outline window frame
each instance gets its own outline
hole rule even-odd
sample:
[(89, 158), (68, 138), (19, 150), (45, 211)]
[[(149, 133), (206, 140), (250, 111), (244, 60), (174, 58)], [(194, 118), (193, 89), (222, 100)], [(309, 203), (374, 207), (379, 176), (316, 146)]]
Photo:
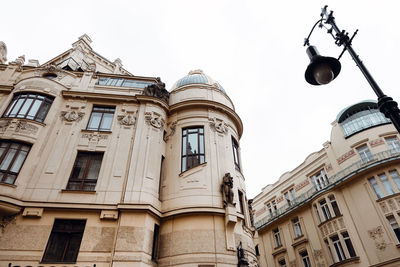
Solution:
[[(76, 155), (73, 167), (65, 190), (78, 191), (83, 191), (94, 192), (99, 177), (103, 159), (104, 157), (104, 152), (78, 151), (77, 155)], [(93, 160), (100, 160), (100, 166), (97, 172), (96, 179), (87, 179), (87, 177), (93, 164)], [(86, 163), (84, 167), (84, 178), (79, 178), (81, 168), (77, 165), (80, 159), (86, 156)], [(72, 183), (79, 183), (80, 183), (79, 189), (72, 188)], [(92, 190), (88, 190), (85, 186), (87, 184), (94, 184)], [(75, 174), (78, 170), (77, 177), (73, 177)], [(94, 157), (99, 157), (97, 159)]]
[[(11, 101), (3, 114), (2, 118), (10, 118), (25, 119), (35, 121), (41, 123), (43, 123), (49, 111), (54, 100), (54, 97), (47, 95), (34, 92), (26, 92), (22, 93), (14, 94), (14, 95)], [(30, 115), (32, 109), (37, 101), (41, 101), (41, 102), (34, 114)], [(17, 111), (11, 115), (11, 113), (17, 106)], [(37, 117), (43, 112), (42, 118)], [(32, 101), (27, 103), (30, 99)], [(42, 99), (38, 98), (42, 96)], [(21, 104), (18, 103), (21, 101)], [(19, 112), (23, 111), (23, 113)]]
[(385, 196), (375, 176), (371, 176), (373, 177), (368, 178), (368, 181), (373, 191), (378, 199), (380, 199), (384, 197)]
[(330, 205), (333, 211), (334, 217), (337, 217), (342, 215), (341, 213), (335, 197), (334, 195), (329, 195), (328, 198)]
[(362, 144), (364, 145), (359, 146), (356, 148), (357, 152), (359, 155), (363, 163), (366, 163), (371, 161), (374, 160), (374, 157), (370, 150), (368, 145), (366, 144)]
[[(31, 147), (31, 145), (27, 143), (8, 140), (0, 140), (0, 151), (3, 149), (2, 145), (6, 143), (6, 146), (0, 155), (0, 175), (1, 175), (0, 179), (0, 183), (2, 183), (14, 185), (17, 178), (29, 154)], [(17, 160), (19, 160), (20, 156), (25, 151), (25, 155), (19, 165), (18, 171), (12, 171)], [(17, 149), (14, 149), (14, 155), (12, 155), (11, 146), (14, 145), (18, 145)], [(8, 162), (9, 161), (6, 170), (1, 170), (3, 168), (3, 164)], [(12, 182), (6, 182), (13, 176), (16, 176), (12, 178)], [(8, 161), (10, 154), (12, 158)], [(26, 148), (26, 150), (22, 150), (22, 148)]]
[(321, 169), (321, 170), (317, 172), (313, 175), (311, 177), (312, 184), (313, 184), (315, 189), (318, 191), (322, 190), (323, 189), (329, 185), (329, 178), (328, 178), (324, 169)]
[(302, 231), (300, 221), (298, 217), (296, 217), (291, 220), (292, 221), (293, 229), (295, 235), (295, 239), (303, 236), (304, 235)]
[[(48, 239), (47, 244), (42, 257), (41, 263), (76, 263), (77, 258), (79, 253), (82, 240), (84, 232), (86, 225), (86, 220), (78, 219), (59, 219), (55, 218), (53, 225), (52, 230)], [(60, 242), (64, 242), (61, 259), (53, 259), (49, 258), (50, 249), (55, 245)], [(74, 237), (78, 237), (79, 241), (74, 249), (71, 259), (65, 259), (70, 248), (71, 241)], [(72, 225), (74, 221), (81, 228), (73, 230), (73, 227), (68, 227), (70, 228), (65, 230), (57, 229), (62, 222)], [(62, 250), (57, 250), (58, 253)], [(60, 256), (58, 254), (56, 257)]]
[(311, 262), (309, 257), (308, 252), (305, 248), (304, 250), (299, 251), (299, 255), (300, 255), (302, 261), (303, 267), (311, 267)]
[(318, 201), (319, 204), (323, 215), (324, 221), (327, 221), (331, 219), (332, 217), (327, 200), (324, 198)]
[(397, 136), (389, 136), (384, 138), (389, 148), (392, 153), (400, 153), (400, 142)]
[[(93, 105), (92, 109), (86, 128), (87, 131), (107, 132), (110, 132), (112, 128), (114, 119), (115, 110), (115, 106), (107, 106), (97, 105)], [(112, 114), (112, 118), (109, 127), (105, 128), (101, 128), (105, 114)], [(93, 118), (95, 113), (100, 113), (101, 115), (100, 120), (97, 124), (97, 127), (92, 127), (91, 124)]]
[[(204, 127), (202, 126), (191, 126), (193, 127), (188, 127), (182, 128), (181, 148), (181, 172), (184, 172), (195, 167), (205, 163), (205, 148)], [(188, 148), (190, 147), (189, 136), (191, 134), (196, 134), (197, 136), (197, 153), (190, 154), (190, 157), (198, 160), (198, 163), (191, 166), (190, 167), (189, 160), (188, 161), (189, 156), (187, 153)], [(194, 129), (198, 130), (195, 132), (188, 132), (191, 130), (196, 130)], [(186, 143), (184, 145), (184, 143), (186, 139)], [(186, 148), (186, 151), (183, 150)], [(202, 153), (200, 152), (203, 151)]]
[[(389, 225), (392, 230), (393, 233), (397, 240), (397, 244), (399, 244), (400, 242), (400, 227), (394, 215), (393, 214), (389, 214), (391, 215), (386, 216), (387, 221)], [(397, 224), (397, 228), (396, 226)], [(392, 219), (394, 220), (391, 220)]]
[(279, 228), (278, 227), (274, 229), (273, 228), (272, 232), (274, 239), (275, 248), (278, 248), (282, 246), (282, 240), (281, 240)]
[(235, 138), (232, 136), (231, 138), (232, 142), (233, 158), (234, 160), (235, 168), (240, 171), (241, 169), (240, 164), (239, 149), (239, 145)]

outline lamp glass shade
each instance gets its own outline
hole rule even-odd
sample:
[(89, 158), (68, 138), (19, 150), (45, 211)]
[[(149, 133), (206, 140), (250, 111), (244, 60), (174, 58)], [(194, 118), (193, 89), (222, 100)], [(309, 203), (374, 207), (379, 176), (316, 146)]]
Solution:
[(315, 67), (313, 71), (313, 75), (317, 83), (321, 85), (330, 83), (334, 78), (334, 74), (330, 66), (327, 64), (322, 63)]

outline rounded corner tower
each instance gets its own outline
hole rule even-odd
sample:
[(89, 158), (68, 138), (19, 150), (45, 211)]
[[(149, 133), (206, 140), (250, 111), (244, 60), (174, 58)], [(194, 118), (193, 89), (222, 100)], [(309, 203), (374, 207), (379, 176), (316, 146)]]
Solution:
[(238, 250), (244, 251), (251, 267), (256, 265), (257, 259), (254, 251), (252, 222), (245, 191), (244, 177), (241, 168), (239, 140), (243, 130), (241, 119), (234, 110), (234, 105), (220, 84), (199, 70), (194, 70), (174, 84), (170, 92), (168, 125), (169, 129), (166, 135), (165, 158), (163, 164), (160, 191), (161, 208), (163, 216), (160, 231), (162, 240), (170, 240), (165, 247), (161, 244), (159, 266), (195, 266), (195, 264), (215, 266), (236, 266), (238, 262)]

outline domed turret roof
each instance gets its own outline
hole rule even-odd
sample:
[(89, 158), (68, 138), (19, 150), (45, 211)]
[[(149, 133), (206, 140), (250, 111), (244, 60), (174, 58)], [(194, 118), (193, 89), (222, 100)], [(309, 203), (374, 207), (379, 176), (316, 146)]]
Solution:
[(202, 84), (216, 87), (218, 90), (222, 91), (225, 95), (226, 93), (223, 87), (217, 82), (209, 76), (208, 75), (204, 74), (202, 70), (194, 70), (189, 72), (186, 76), (177, 81), (173, 86), (171, 91), (172, 91), (183, 86), (193, 84)]

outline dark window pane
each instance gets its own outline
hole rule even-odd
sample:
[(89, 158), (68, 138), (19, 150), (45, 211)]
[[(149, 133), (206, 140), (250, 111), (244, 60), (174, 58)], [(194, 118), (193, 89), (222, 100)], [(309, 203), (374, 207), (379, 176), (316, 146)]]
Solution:
[(89, 121), (87, 128), (87, 130), (100, 131), (110, 131), (111, 129), (113, 117), (115, 109), (116, 108), (110, 107), (100, 107), (94, 106)]
[(192, 128), (186, 128), (182, 129), (182, 165), (181, 170), (184, 171), (191, 168), (196, 166), (205, 162), (204, 149), (204, 142), (203, 127), (194, 127)]
[(30, 147), (21, 143), (6, 141), (0, 141), (0, 182), (11, 184), (14, 184), (16, 178), (22, 166), (29, 151)]
[(11, 117), (24, 118), (34, 120), (41, 122), (43, 121), (49, 110), (53, 100), (53, 98), (48, 96), (44, 96), (36, 94), (23, 94), (15, 95), (7, 110), (3, 116), (6, 117)]
[(100, 169), (103, 156), (103, 153), (78, 152), (70, 178), (67, 187), (67, 189), (71, 190), (75, 190), (94, 191), (97, 181)]

